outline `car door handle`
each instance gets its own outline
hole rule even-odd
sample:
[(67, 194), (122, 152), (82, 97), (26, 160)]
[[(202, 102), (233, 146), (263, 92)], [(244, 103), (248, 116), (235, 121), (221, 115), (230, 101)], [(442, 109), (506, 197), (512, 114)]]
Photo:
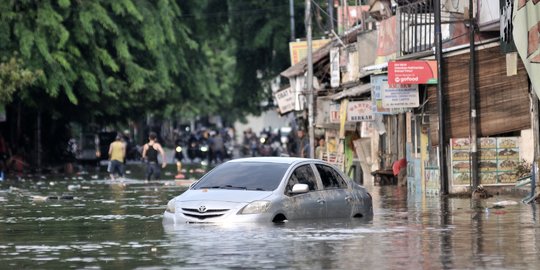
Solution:
[(351, 196), (347, 196), (346, 195), (345, 200), (350, 203), (350, 202), (354, 201), (353, 200)]
[(321, 199), (317, 199), (317, 203), (321, 204), (325, 204), (325, 200)]

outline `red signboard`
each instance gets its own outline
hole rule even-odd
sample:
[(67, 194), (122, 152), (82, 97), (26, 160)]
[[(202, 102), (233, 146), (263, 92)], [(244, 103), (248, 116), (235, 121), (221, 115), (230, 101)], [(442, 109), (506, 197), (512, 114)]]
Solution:
[(436, 84), (438, 79), (437, 66), (437, 61), (433, 60), (419, 60), (415, 61), (390, 61), (388, 64), (388, 84)]

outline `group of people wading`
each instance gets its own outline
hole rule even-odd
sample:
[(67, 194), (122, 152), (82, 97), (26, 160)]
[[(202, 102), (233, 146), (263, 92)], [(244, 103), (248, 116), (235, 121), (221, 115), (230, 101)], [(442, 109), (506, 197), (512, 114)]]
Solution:
[[(166, 157), (162, 146), (157, 140), (157, 134), (154, 132), (150, 132), (148, 139), (149, 141), (143, 146), (142, 155), (142, 159), (146, 164), (146, 180), (159, 179), (161, 175), (161, 168), (166, 168)], [(114, 180), (118, 177), (124, 177), (125, 173), (124, 162), (126, 154), (126, 144), (123, 140), (123, 136), (118, 135), (115, 140), (115, 141), (110, 144), (108, 153), (110, 161), (107, 172), (108, 171), (112, 180)], [(161, 156), (161, 167), (160, 165), (158, 156)], [(178, 173), (180, 174), (181, 167), (178, 167)]]

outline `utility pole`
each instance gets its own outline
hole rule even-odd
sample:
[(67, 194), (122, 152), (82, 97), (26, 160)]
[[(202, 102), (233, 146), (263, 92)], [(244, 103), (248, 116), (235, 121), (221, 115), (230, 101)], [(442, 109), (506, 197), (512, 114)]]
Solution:
[(295, 27), (294, 10), (294, 0), (289, 0), (290, 4), (290, 23), (291, 37), (291, 41), (293, 41), (296, 39), (295, 32)]
[(434, 5), (435, 33), (435, 44), (437, 67), (439, 78), (437, 84), (437, 100), (439, 120), (439, 163), (440, 185), (441, 183), (440, 191), (442, 195), (448, 194), (447, 157), (445, 143), (446, 145), (445, 136), (445, 113), (442, 83), (443, 74), (442, 73), (442, 62), (443, 58), (442, 53), (442, 45), (441, 22), (441, 7), (440, 0), (434, 0), (433, 5)]
[(308, 123), (309, 145), (309, 157), (312, 158), (314, 157), (314, 129), (313, 94), (313, 71), (312, 48), (312, 44), (311, 5), (311, 0), (305, 0), (305, 21), (307, 36), (307, 73), (306, 82), (308, 97)]
[(469, 84), (470, 106), (470, 149), (471, 171), (471, 176), (473, 185), (472, 190), (476, 190), (480, 184), (478, 176), (478, 167), (477, 124), (477, 116), (475, 75), (476, 71), (475, 64), (476, 60), (475, 49), (475, 20), (473, 10), (473, 0), (469, 0), (469, 27), (470, 49), (469, 72)]

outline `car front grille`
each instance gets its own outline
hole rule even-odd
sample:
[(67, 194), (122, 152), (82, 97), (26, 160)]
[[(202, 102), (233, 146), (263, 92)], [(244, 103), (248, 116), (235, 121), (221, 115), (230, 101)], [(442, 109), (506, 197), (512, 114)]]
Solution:
[(182, 208), (182, 214), (188, 217), (195, 218), (201, 220), (203, 220), (211, 218), (217, 218), (222, 216), (226, 214), (229, 210), (230, 209), (208, 209), (204, 212), (200, 212), (199, 209), (195, 208)]

